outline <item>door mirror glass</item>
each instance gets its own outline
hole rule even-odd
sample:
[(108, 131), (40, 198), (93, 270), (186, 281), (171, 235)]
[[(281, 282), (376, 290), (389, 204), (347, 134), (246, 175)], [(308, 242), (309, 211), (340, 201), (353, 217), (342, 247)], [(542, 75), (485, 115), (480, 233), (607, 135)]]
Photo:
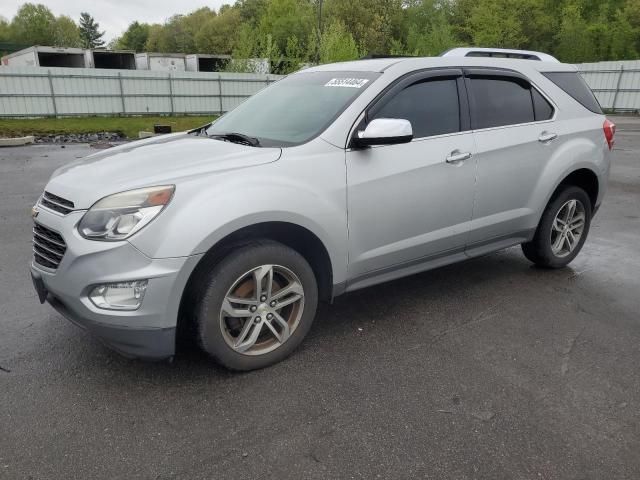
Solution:
[(413, 132), (411, 123), (407, 120), (403, 119), (387, 118), (379, 118), (371, 121), (367, 126), (365, 130), (358, 131), (354, 137), (352, 143), (357, 147), (364, 147), (378, 145), (390, 145), (410, 142), (413, 138)]

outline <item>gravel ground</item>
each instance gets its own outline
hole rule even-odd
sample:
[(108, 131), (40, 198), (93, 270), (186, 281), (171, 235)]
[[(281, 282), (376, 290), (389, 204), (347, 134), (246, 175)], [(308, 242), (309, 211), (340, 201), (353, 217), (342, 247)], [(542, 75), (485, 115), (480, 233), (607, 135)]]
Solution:
[(568, 269), (548, 272), (531, 267), (516, 248), (347, 295), (323, 309), (306, 342), (290, 359), (269, 369), (240, 375), (227, 373), (197, 352), (182, 353), (173, 363), (150, 364), (121, 358), (36, 300), (29, 277), (31, 226), (29, 211), (54, 167), (87, 154), (89, 147), (41, 145), (0, 150), (0, 479), (235, 479), (254, 478), (303, 479), (373, 478), (502, 479), (640, 479), (640, 133), (637, 122), (621, 120), (609, 192), (582, 253)]

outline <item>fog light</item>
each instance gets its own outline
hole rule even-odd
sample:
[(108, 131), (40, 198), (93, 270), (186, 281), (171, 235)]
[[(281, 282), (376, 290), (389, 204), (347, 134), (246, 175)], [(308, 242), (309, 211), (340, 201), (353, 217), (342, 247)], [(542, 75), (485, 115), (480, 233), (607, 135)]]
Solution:
[(144, 297), (148, 282), (147, 280), (134, 281), (99, 285), (93, 288), (89, 296), (90, 299), (95, 306), (102, 309), (117, 310), (135, 310), (139, 308)]

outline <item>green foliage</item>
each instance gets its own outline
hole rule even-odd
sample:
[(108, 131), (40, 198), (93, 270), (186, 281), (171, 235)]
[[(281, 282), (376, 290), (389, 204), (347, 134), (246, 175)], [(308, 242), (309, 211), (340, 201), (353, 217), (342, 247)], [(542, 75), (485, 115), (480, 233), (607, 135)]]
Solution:
[(264, 40), (269, 34), (274, 44), (273, 48), (283, 52), (286, 48), (288, 39), (294, 37), (300, 39), (306, 39), (313, 26), (313, 11), (311, 3), (307, 0), (270, 0), (264, 13), (260, 21), (259, 29)]
[(241, 27), (241, 20), (240, 11), (235, 8), (227, 8), (218, 15), (209, 17), (197, 32), (195, 38), (197, 51), (200, 53), (225, 54), (231, 54), (234, 48), (238, 29)]
[(128, 29), (124, 32), (122, 36), (118, 38), (114, 45), (118, 49), (133, 50), (137, 52), (143, 52), (149, 36), (150, 25), (145, 23), (140, 23), (136, 21), (129, 25)]
[(368, 53), (384, 54), (389, 52), (393, 39), (398, 38), (406, 12), (402, 8), (403, 4), (402, 0), (324, 0), (324, 6), (325, 18), (324, 25), (332, 25), (335, 20), (342, 23), (358, 45)]
[(527, 42), (521, 15), (525, 4), (516, 0), (479, 0), (471, 12), (468, 26), (472, 40), (474, 44), (489, 47), (501, 47), (522, 48)]
[(12, 42), (34, 45), (49, 45), (53, 42), (55, 35), (55, 17), (51, 11), (45, 6), (41, 4), (26, 3), (21, 6), (11, 22)]
[(323, 33), (320, 48), (320, 63), (328, 63), (353, 60), (359, 58), (361, 54), (353, 37), (344, 24), (338, 20), (334, 20)]
[(8, 21), (3, 17), (0, 17), (0, 42), (7, 42), (12, 39), (12, 34), (10, 30), (10, 26)]
[[(250, 58), (268, 58), (275, 73), (290, 73), (304, 64), (357, 58), (367, 54), (381, 54), (433, 56), (455, 46), (473, 45), (481, 47), (523, 48), (548, 52), (566, 62), (580, 62), (638, 58), (640, 54), (640, 0), (237, 0), (231, 5), (225, 5), (217, 11), (206, 7), (172, 16), (163, 24), (132, 23), (110, 46), (138, 51), (232, 54), (236, 60), (229, 65), (231, 70), (253, 69)], [(79, 32), (69, 17), (55, 17), (45, 5), (26, 3), (9, 23), (0, 19), (0, 42), (7, 44), (74, 46), (80, 45), (94, 46), (103, 44), (98, 25), (87, 13), (82, 15)]]
[(79, 29), (75, 22), (69, 17), (61, 15), (54, 21), (54, 32), (53, 45), (63, 47), (82, 47), (82, 42)]
[(78, 47), (82, 46), (78, 27), (72, 19), (64, 15), (57, 17), (44, 5), (27, 3), (22, 5), (10, 23), (0, 17), (0, 41), (28, 46), (37, 45), (49, 45), (63, 47)]
[[(197, 36), (201, 29), (208, 25), (212, 20), (216, 18), (216, 12), (206, 7), (204, 7), (185, 15), (174, 15), (163, 25), (152, 25), (149, 30), (148, 40), (144, 50), (155, 52), (174, 53), (211, 53), (206, 51), (202, 51), (198, 49)], [(205, 43), (201, 37), (200, 42)]]
[(568, 4), (562, 11), (562, 18), (559, 31), (556, 36), (556, 53), (565, 61), (576, 63), (590, 61), (594, 47), (588, 27), (587, 23), (582, 17), (581, 11), (579, 6), (575, 4)]
[(268, 0), (237, 0), (235, 5), (240, 12), (242, 23), (250, 26), (254, 28), (258, 26), (268, 4)]
[(452, 22), (451, 4), (445, 1), (437, 0), (425, 0), (423, 1), (413, 1), (406, 12), (405, 26), (406, 48), (399, 48), (400, 40), (393, 50), (393, 54), (406, 54), (420, 56), (435, 56), (455, 46), (460, 43), (455, 34)]
[(95, 21), (93, 17), (86, 12), (82, 12), (81, 15), (79, 25), (80, 39), (84, 48), (95, 48), (104, 46), (105, 43), (102, 38), (105, 32), (99, 32), (99, 24)]

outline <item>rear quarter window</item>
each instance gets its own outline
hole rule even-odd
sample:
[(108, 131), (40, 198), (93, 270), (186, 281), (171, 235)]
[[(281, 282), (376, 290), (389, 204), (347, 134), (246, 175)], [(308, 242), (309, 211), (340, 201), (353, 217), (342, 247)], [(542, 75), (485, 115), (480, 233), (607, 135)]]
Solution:
[(542, 74), (587, 109), (594, 113), (603, 114), (602, 110), (595, 96), (582, 77), (578, 72), (543, 72)]

